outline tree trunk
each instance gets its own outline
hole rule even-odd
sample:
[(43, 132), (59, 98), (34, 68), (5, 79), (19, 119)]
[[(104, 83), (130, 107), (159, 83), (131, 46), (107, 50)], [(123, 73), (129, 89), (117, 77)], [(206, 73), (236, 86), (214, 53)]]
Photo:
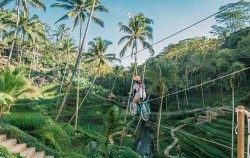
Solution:
[[(97, 74), (94, 78), (92, 83), (84, 97), (78, 108), (79, 110), (80, 108), (86, 99), (92, 88), (97, 78)], [(76, 119), (78, 118), (75, 118), (75, 117), (77, 113), (76, 111), (68, 122), (64, 127), (68, 126), (67, 125), (71, 123), (74, 118)]]
[(62, 89), (66, 75), (67, 67), (68, 67), (69, 57), (68, 52), (67, 54), (66, 63), (63, 76), (60, 87), (59, 92), (57, 103), (57, 108), (59, 103), (60, 100)]
[[(79, 100), (80, 95), (79, 97), (79, 90), (80, 86), (79, 88), (80, 80), (80, 67), (81, 59), (78, 64), (77, 71), (77, 91), (76, 106), (76, 112), (75, 125), (74, 127), (76, 131), (78, 120)], [(79, 45), (79, 52), (82, 50), (80, 50), (82, 38), (82, 19), (80, 19), (80, 30)]]
[(115, 79), (113, 83), (112, 88), (111, 90), (109, 99), (111, 100), (112, 98), (113, 91), (116, 81), (117, 77), (115, 77)]
[(37, 56), (36, 57), (36, 72), (37, 72), (39, 61), (38, 50), (36, 49)]
[(158, 120), (157, 133), (157, 151), (159, 155), (160, 153), (160, 146), (159, 142), (160, 136), (160, 129), (161, 121), (162, 109), (163, 99), (164, 93), (162, 93), (161, 98), (161, 102), (158, 116), (159, 116)]
[(187, 89), (189, 85), (187, 84), (189, 83), (188, 72), (187, 68), (185, 68), (185, 71), (186, 81), (187, 79), (186, 84)]
[(187, 94), (187, 91), (185, 86), (185, 95), (186, 105), (189, 105)]
[(135, 70), (136, 77), (138, 75), (137, 64), (137, 50), (138, 52), (137, 47), (137, 43), (135, 39), (136, 44), (135, 47), (136, 51), (134, 55), (135, 55), (135, 60), (136, 72)]
[(178, 108), (179, 111), (180, 109), (179, 96), (177, 92), (176, 96)]
[(75, 131), (77, 129), (78, 117), (79, 103), (79, 90), (80, 86), (79, 88), (80, 80), (80, 65), (79, 63), (77, 70), (77, 91), (76, 106), (76, 112), (75, 123), (75, 127), (74, 125)]
[(20, 61), (18, 62), (22, 63), (23, 53), (23, 49), (24, 45), (23, 47), (24, 43), (24, 40), (25, 36), (23, 34), (22, 39), (21, 50)]
[[(128, 114), (128, 110), (130, 103), (131, 98), (131, 94), (129, 92), (129, 98), (128, 98), (126, 111), (124, 121), (123, 123), (126, 124), (127, 114)], [(133, 78), (135, 75), (137, 71), (137, 69), (136, 65), (135, 65), (133, 74), (131, 83), (130, 88), (131, 90), (133, 86)], [(123, 136), (125, 135), (122, 135), (120, 139), (120, 147), (122, 144)], [(123, 132), (125, 132), (126, 128), (124, 126), (123, 128)]]
[(4, 108), (2, 106), (0, 109), (0, 121), (2, 119), (3, 113)]
[(3, 41), (3, 30), (1, 28), (0, 32), (1, 30), (0, 34), (1, 38), (0, 36), (1, 41)]
[(34, 62), (34, 57), (35, 59), (34, 52), (34, 47), (32, 50), (32, 61), (30, 65), (29, 76), (29, 80), (31, 78), (31, 74)]
[(168, 110), (167, 111), (168, 100), (168, 96), (165, 97), (166, 109), (166, 114)]
[[(14, 33), (14, 38), (12, 42), (11, 48), (8, 60), (6, 65), (9, 66), (10, 62), (12, 58), (12, 55), (14, 47), (17, 34), (17, 29), (18, 28), (16, 28)], [(20, 0), (17, 0), (16, 8), (17, 12), (17, 18), (16, 27), (17, 27), (18, 27), (20, 19)]]
[(222, 101), (224, 101), (223, 88), (221, 87), (220, 89)]
[(203, 85), (203, 81), (202, 77), (203, 79), (202, 75), (203, 77), (202, 73), (202, 69), (201, 72), (201, 89), (202, 95), (202, 99), (203, 109), (205, 107), (204, 94), (203, 88), (202, 83)]
[(77, 67), (80, 62), (81, 55), (84, 45), (86, 38), (89, 28), (93, 13), (95, 5), (96, 0), (93, 0), (92, 8), (91, 11), (89, 19), (87, 25), (84, 36), (82, 42), (81, 46), (78, 53), (76, 62), (73, 70), (72, 75), (70, 79), (70, 81), (66, 91), (65, 94), (63, 101), (58, 111), (58, 114), (56, 116), (55, 121), (58, 121), (60, 115), (64, 106), (68, 95), (73, 82), (74, 76), (75, 76)]

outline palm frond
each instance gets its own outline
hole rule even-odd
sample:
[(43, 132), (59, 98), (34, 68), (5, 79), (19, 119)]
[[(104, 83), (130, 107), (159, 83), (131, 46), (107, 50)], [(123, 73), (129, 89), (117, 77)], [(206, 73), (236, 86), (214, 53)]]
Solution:
[(4, 1), (0, 2), (0, 8), (4, 7), (5, 6), (14, 0), (2, 0)]
[(125, 45), (121, 51), (120, 53), (120, 57), (122, 57), (126, 54), (125, 53), (127, 50), (132, 44), (132, 39), (130, 39)]
[(130, 40), (131, 38), (131, 36), (124, 36), (119, 40), (118, 45), (122, 44), (125, 40)]
[(118, 22), (119, 28), (120, 26), (120, 31), (123, 31), (125, 33), (133, 34), (133, 30), (127, 26), (120, 22), (119, 24)]
[(65, 15), (55, 22), (55, 24), (61, 21), (69, 19), (68, 15), (67, 14)]
[(66, 4), (60, 3), (55, 3), (50, 6), (51, 7), (53, 8), (56, 7), (68, 10), (73, 10), (74, 8), (74, 6)]

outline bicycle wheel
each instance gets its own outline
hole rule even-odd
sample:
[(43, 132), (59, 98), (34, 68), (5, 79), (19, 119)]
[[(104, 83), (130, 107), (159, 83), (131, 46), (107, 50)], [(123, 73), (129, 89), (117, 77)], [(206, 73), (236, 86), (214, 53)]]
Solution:
[(141, 104), (141, 115), (142, 119), (146, 121), (149, 120), (150, 114), (150, 108), (148, 104), (144, 102)]

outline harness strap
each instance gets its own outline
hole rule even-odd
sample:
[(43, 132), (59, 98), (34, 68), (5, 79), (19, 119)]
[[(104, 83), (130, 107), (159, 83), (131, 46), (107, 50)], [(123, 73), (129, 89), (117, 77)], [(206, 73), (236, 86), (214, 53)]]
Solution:
[(140, 83), (139, 86), (139, 87), (136, 91), (136, 93), (139, 92), (140, 88), (142, 87)]

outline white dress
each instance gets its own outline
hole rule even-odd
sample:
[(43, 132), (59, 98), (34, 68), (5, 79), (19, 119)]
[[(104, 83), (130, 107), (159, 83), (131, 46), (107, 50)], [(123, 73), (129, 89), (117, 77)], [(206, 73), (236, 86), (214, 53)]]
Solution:
[(137, 97), (142, 98), (142, 95), (144, 100), (146, 98), (145, 85), (143, 84), (141, 84), (141, 87), (139, 84), (135, 83), (133, 86), (133, 89), (137, 91), (136, 92), (135, 96), (139, 96)]

